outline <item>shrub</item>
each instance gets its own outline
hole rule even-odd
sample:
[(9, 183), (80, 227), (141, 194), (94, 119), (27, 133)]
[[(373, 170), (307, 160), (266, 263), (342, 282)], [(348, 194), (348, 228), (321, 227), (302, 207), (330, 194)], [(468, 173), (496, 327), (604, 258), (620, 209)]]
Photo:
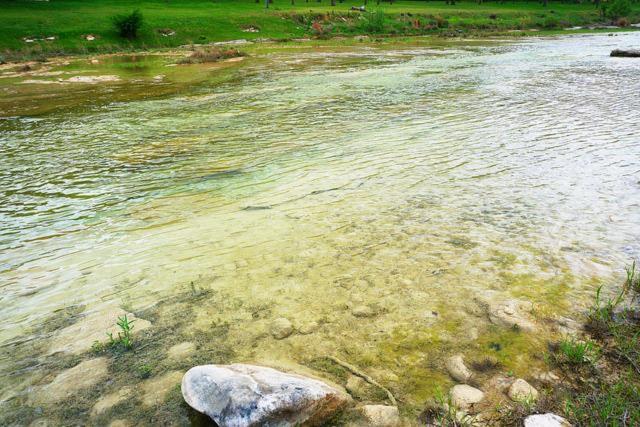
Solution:
[(561, 25), (559, 21), (556, 17), (552, 16), (547, 16), (544, 20), (543, 24), (544, 28), (551, 29), (557, 28)]
[(361, 28), (368, 33), (380, 33), (384, 32), (385, 26), (385, 15), (382, 10), (378, 10), (374, 12), (366, 12), (362, 17), (363, 20), (361, 24)]
[(126, 38), (130, 39), (134, 39), (137, 37), (139, 29), (141, 28), (143, 21), (143, 14), (138, 10), (136, 10), (131, 13), (127, 15), (119, 15), (112, 17), (113, 23), (120, 36)]
[(628, 16), (631, 12), (631, 6), (629, 0), (614, 0), (607, 9), (606, 13), (609, 18), (614, 19)]

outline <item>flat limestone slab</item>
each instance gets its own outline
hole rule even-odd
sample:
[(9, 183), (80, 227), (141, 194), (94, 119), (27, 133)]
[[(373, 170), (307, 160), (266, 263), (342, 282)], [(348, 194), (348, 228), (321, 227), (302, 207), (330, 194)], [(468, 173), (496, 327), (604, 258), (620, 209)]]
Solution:
[(94, 385), (108, 377), (108, 360), (104, 357), (100, 357), (82, 362), (75, 366), (62, 372), (56, 376), (52, 382), (46, 385), (36, 394), (36, 401), (53, 402), (58, 402), (66, 399), (77, 393)]
[(150, 322), (143, 319), (137, 319), (134, 315), (119, 308), (113, 308), (90, 313), (73, 324), (57, 332), (52, 338), (49, 350), (49, 354), (61, 352), (75, 354), (79, 354), (89, 350), (95, 341), (104, 342), (108, 342), (107, 332), (113, 333), (114, 337), (117, 336), (118, 328), (116, 324), (118, 317), (126, 314), (129, 320), (134, 320), (133, 335), (151, 326)]

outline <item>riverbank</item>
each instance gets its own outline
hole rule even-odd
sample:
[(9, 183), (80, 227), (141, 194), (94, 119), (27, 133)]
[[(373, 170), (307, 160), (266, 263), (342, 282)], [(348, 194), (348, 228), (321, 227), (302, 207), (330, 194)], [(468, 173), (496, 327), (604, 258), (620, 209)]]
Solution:
[[(237, 39), (265, 39), (284, 40), (309, 37), (328, 37), (363, 35), (433, 35), (463, 37), (492, 34), (511, 34), (515, 31), (529, 30), (548, 31), (597, 25), (603, 27), (619, 24), (628, 25), (640, 21), (640, 6), (634, 2), (626, 20), (602, 17), (600, 11), (591, 4), (551, 3), (546, 7), (536, 2), (510, 3), (495, 3), (457, 2), (454, 6), (438, 2), (401, 1), (381, 4), (369, 3), (365, 13), (351, 10), (362, 5), (360, 1), (347, 1), (331, 6), (328, 0), (305, 2), (298, 0), (293, 6), (289, 1), (279, 0), (266, 9), (263, 4), (252, 1), (219, 0), (214, 2), (201, 0), (191, 0), (184, 2), (80, 1), (72, 0), (21, 2), (3, 0), (0, 4), (3, 11), (0, 21), (0, 54), (4, 60), (17, 60), (83, 53), (95, 54), (122, 51), (137, 51), (156, 48), (172, 48), (188, 44), (204, 44)], [(118, 35), (111, 21), (112, 15), (130, 13), (133, 9), (140, 9), (144, 18), (142, 29), (135, 40), (124, 39)]]

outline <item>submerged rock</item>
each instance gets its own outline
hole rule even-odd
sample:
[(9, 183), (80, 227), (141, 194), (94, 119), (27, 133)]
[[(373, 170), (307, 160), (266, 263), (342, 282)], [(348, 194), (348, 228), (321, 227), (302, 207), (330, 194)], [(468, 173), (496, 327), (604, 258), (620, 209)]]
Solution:
[(53, 381), (45, 386), (43, 388), (38, 395), (38, 400), (53, 402), (58, 402), (66, 399), (77, 393), (94, 385), (105, 379), (108, 375), (108, 359), (101, 357), (82, 362), (72, 368), (66, 370), (57, 375)]
[(552, 413), (547, 413), (545, 414), (541, 414), (531, 415), (525, 418), (524, 423), (524, 427), (570, 427), (571, 425), (568, 421), (561, 417)]
[(525, 400), (530, 399), (536, 400), (538, 396), (538, 391), (526, 381), (523, 379), (518, 379), (509, 387), (508, 395), (512, 400), (517, 401)]
[(400, 425), (400, 420), (398, 408), (396, 406), (376, 405), (365, 405), (360, 408), (360, 411), (367, 422), (367, 426), (378, 427), (394, 427)]
[(147, 407), (155, 406), (164, 402), (169, 392), (180, 383), (183, 375), (182, 371), (171, 371), (157, 378), (149, 379), (142, 383), (141, 387), (143, 394), (141, 400), (143, 405)]
[(474, 300), (487, 314), (491, 323), (508, 328), (516, 327), (527, 332), (532, 332), (536, 330), (536, 326), (530, 317), (533, 307), (532, 302), (509, 298), (506, 298), (496, 291), (485, 291), (476, 296)]
[(49, 354), (60, 352), (79, 354), (90, 349), (94, 342), (107, 342), (107, 337), (106, 333), (111, 333), (116, 337), (119, 330), (116, 324), (118, 318), (127, 314), (129, 321), (133, 322), (133, 332), (134, 338), (140, 332), (150, 327), (151, 323), (119, 308), (114, 308), (90, 313), (83, 317), (75, 323), (57, 332), (52, 339)]
[(347, 380), (345, 387), (348, 393), (355, 398), (366, 401), (368, 397), (374, 393), (376, 389), (370, 384), (360, 377), (355, 375), (350, 375)]
[(110, 394), (105, 395), (98, 400), (93, 407), (91, 413), (92, 416), (96, 416), (101, 414), (105, 412), (115, 406), (123, 402), (133, 395), (133, 388), (129, 387), (124, 387)]
[(318, 380), (276, 370), (271, 368), (242, 364), (231, 365), (207, 365), (192, 367), (182, 378), (182, 393), (186, 402), (196, 410), (206, 414), (222, 427), (242, 426), (273, 425), (284, 426), (304, 424), (319, 424), (348, 402), (349, 398), (345, 393)]
[(357, 306), (352, 309), (352, 315), (356, 317), (362, 318), (373, 317), (375, 314), (374, 310), (370, 307), (365, 305), (359, 305), (361, 306)]
[(288, 319), (284, 318), (275, 319), (271, 325), (271, 333), (274, 338), (279, 340), (287, 337), (291, 335), (294, 329), (292, 323)]
[(476, 404), (480, 402), (484, 399), (484, 393), (480, 390), (471, 386), (462, 384), (464, 385), (457, 385), (452, 388), (450, 392), (451, 402), (456, 406), (461, 409), (467, 409)]
[(179, 360), (190, 356), (196, 352), (196, 345), (192, 342), (183, 342), (170, 347), (167, 352), (168, 358), (175, 360)]
[(610, 54), (611, 57), (639, 57), (640, 59), (640, 50), (636, 49), (614, 49)]
[(303, 335), (307, 335), (313, 333), (318, 330), (319, 326), (318, 322), (312, 321), (307, 323), (306, 323), (299, 327), (299, 333)]
[(489, 312), (490, 321), (495, 324), (507, 327), (517, 327), (522, 330), (529, 332), (533, 332), (536, 328), (533, 322), (527, 318), (526, 313), (531, 312), (533, 307), (530, 302), (515, 300), (508, 300), (503, 302), (490, 305)]
[(447, 370), (452, 377), (456, 380), (460, 382), (465, 383), (471, 378), (472, 372), (465, 366), (464, 361), (462, 355), (454, 355), (447, 360), (446, 365)]

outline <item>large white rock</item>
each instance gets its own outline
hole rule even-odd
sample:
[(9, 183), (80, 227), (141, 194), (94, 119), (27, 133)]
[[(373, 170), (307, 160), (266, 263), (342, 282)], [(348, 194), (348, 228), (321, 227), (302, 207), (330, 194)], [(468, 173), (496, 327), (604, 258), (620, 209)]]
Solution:
[(182, 378), (182, 393), (185, 400), (190, 406), (212, 418), (220, 427), (271, 426), (285, 426), (305, 424), (318, 424), (348, 402), (349, 398), (344, 392), (315, 379), (287, 373), (270, 368), (243, 364), (231, 365), (207, 365), (192, 367)]
[(524, 427), (570, 427), (571, 425), (568, 421), (561, 417), (552, 413), (547, 413), (545, 414), (538, 414), (529, 416), (525, 418), (524, 423)]
[(464, 361), (462, 355), (455, 355), (446, 360), (446, 366), (447, 370), (452, 377), (456, 380), (460, 382), (465, 383), (471, 378), (472, 372), (465, 366)]
[(467, 409), (476, 404), (480, 402), (484, 399), (484, 393), (480, 390), (476, 388), (472, 387), (468, 385), (456, 385), (451, 389), (450, 394), (451, 400), (453, 404), (457, 407), (461, 409)]

